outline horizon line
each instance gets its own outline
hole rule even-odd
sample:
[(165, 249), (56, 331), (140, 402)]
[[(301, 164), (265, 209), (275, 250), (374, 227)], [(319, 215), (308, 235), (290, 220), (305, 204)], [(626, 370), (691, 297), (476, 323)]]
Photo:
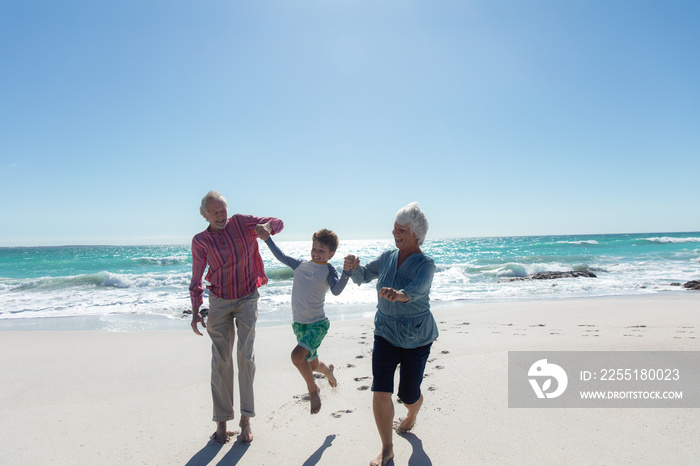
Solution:
[[(426, 241), (436, 241), (465, 239), (488, 238), (510, 238), (555, 237), (578, 236), (608, 236), (639, 235), (646, 234), (650, 235), (671, 234), (688, 234), (695, 233), (700, 234), (700, 230), (696, 231), (665, 231), (610, 233), (548, 234), (508, 235), (463, 236), (448, 236), (426, 239)], [(42, 248), (63, 248), (74, 247), (78, 248), (89, 247), (128, 247), (141, 246), (145, 247), (164, 246), (188, 246), (188, 243), (158, 243), (140, 242), (138, 243), (78, 243), (70, 244), (72, 243), (49, 245), (20, 245), (4, 246), (0, 245), (0, 249)], [(391, 241), (391, 238), (351, 238), (343, 241)], [(302, 239), (290, 239), (278, 242), (291, 242), (306, 241), (306, 238)]]

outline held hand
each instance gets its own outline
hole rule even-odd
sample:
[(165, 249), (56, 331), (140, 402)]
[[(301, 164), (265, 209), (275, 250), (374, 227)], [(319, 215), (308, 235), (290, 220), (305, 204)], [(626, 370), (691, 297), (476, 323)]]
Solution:
[(203, 335), (198, 328), (198, 322), (201, 322), (203, 328), (206, 328), (206, 325), (204, 319), (200, 313), (199, 310), (193, 310), (192, 315), (192, 320), (191, 325), (194, 332), (198, 335), (203, 336)]
[(392, 302), (397, 302), (395, 301), (404, 302), (408, 302), (409, 298), (402, 292), (389, 287), (385, 287), (380, 290), (379, 295), (380, 298), (384, 298)]
[(347, 271), (353, 271), (359, 267), (360, 261), (356, 256), (352, 255), (347, 255), (345, 258), (344, 262), (343, 269)]
[(260, 224), (256, 225), (255, 230), (258, 237), (264, 241), (265, 241), (269, 238), (272, 231), (271, 227), (269, 223), (265, 223), (267, 224)]

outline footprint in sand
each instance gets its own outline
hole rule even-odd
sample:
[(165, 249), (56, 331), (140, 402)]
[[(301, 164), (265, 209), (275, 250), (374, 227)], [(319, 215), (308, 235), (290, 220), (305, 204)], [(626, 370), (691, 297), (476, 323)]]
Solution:
[(443, 350), (442, 352), (441, 350), (441, 354), (447, 354), (451, 353), (447, 350)]
[(354, 365), (349, 363), (345, 366), (348, 368), (353, 368), (357, 366)]
[(362, 377), (356, 377), (355, 376), (354, 381), (359, 382), (361, 381), (370, 379), (370, 377), (368, 376), (364, 376)]
[(367, 385), (363, 385), (359, 387), (356, 389), (359, 391), (364, 391), (369, 389), (370, 387)]
[(337, 411), (330, 414), (335, 418), (339, 418), (344, 414), (348, 414), (353, 412), (353, 410), (347, 409), (348, 410), (343, 410)]

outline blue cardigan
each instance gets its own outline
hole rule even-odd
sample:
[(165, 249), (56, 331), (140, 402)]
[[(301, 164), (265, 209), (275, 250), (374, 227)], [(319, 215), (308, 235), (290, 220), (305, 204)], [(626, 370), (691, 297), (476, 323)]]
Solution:
[(435, 265), (433, 260), (421, 253), (415, 253), (410, 256), (397, 268), (399, 250), (390, 250), (384, 252), (376, 259), (364, 266), (360, 266), (351, 277), (356, 284), (368, 283), (377, 277), (377, 293), (384, 287), (390, 287), (403, 292), (409, 298), (408, 302), (391, 302), (383, 298), (378, 298), (377, 311), (375, 318), (375, 335), (381, 336), (394, 346), (405, 348), (416, 348), (433, 342), (438, 336), (437, 325), (430, 310), (429, 295), (433, 277), (435, 272)]

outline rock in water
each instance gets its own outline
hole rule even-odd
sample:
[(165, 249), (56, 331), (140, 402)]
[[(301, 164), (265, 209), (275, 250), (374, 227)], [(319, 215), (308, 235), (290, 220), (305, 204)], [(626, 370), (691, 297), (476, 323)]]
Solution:
[(500, 282), (504, 282), (524, 280), (533, 280), (552, 279), (578, 277), (596, 278), (596, 275), (591, 272), (587, 271), (571, 271), (565, 272), (553, 271), (548, 272), (539, 272), (529, 275), (525, 277), (520, 277), (504, 279), (500, 280)]

